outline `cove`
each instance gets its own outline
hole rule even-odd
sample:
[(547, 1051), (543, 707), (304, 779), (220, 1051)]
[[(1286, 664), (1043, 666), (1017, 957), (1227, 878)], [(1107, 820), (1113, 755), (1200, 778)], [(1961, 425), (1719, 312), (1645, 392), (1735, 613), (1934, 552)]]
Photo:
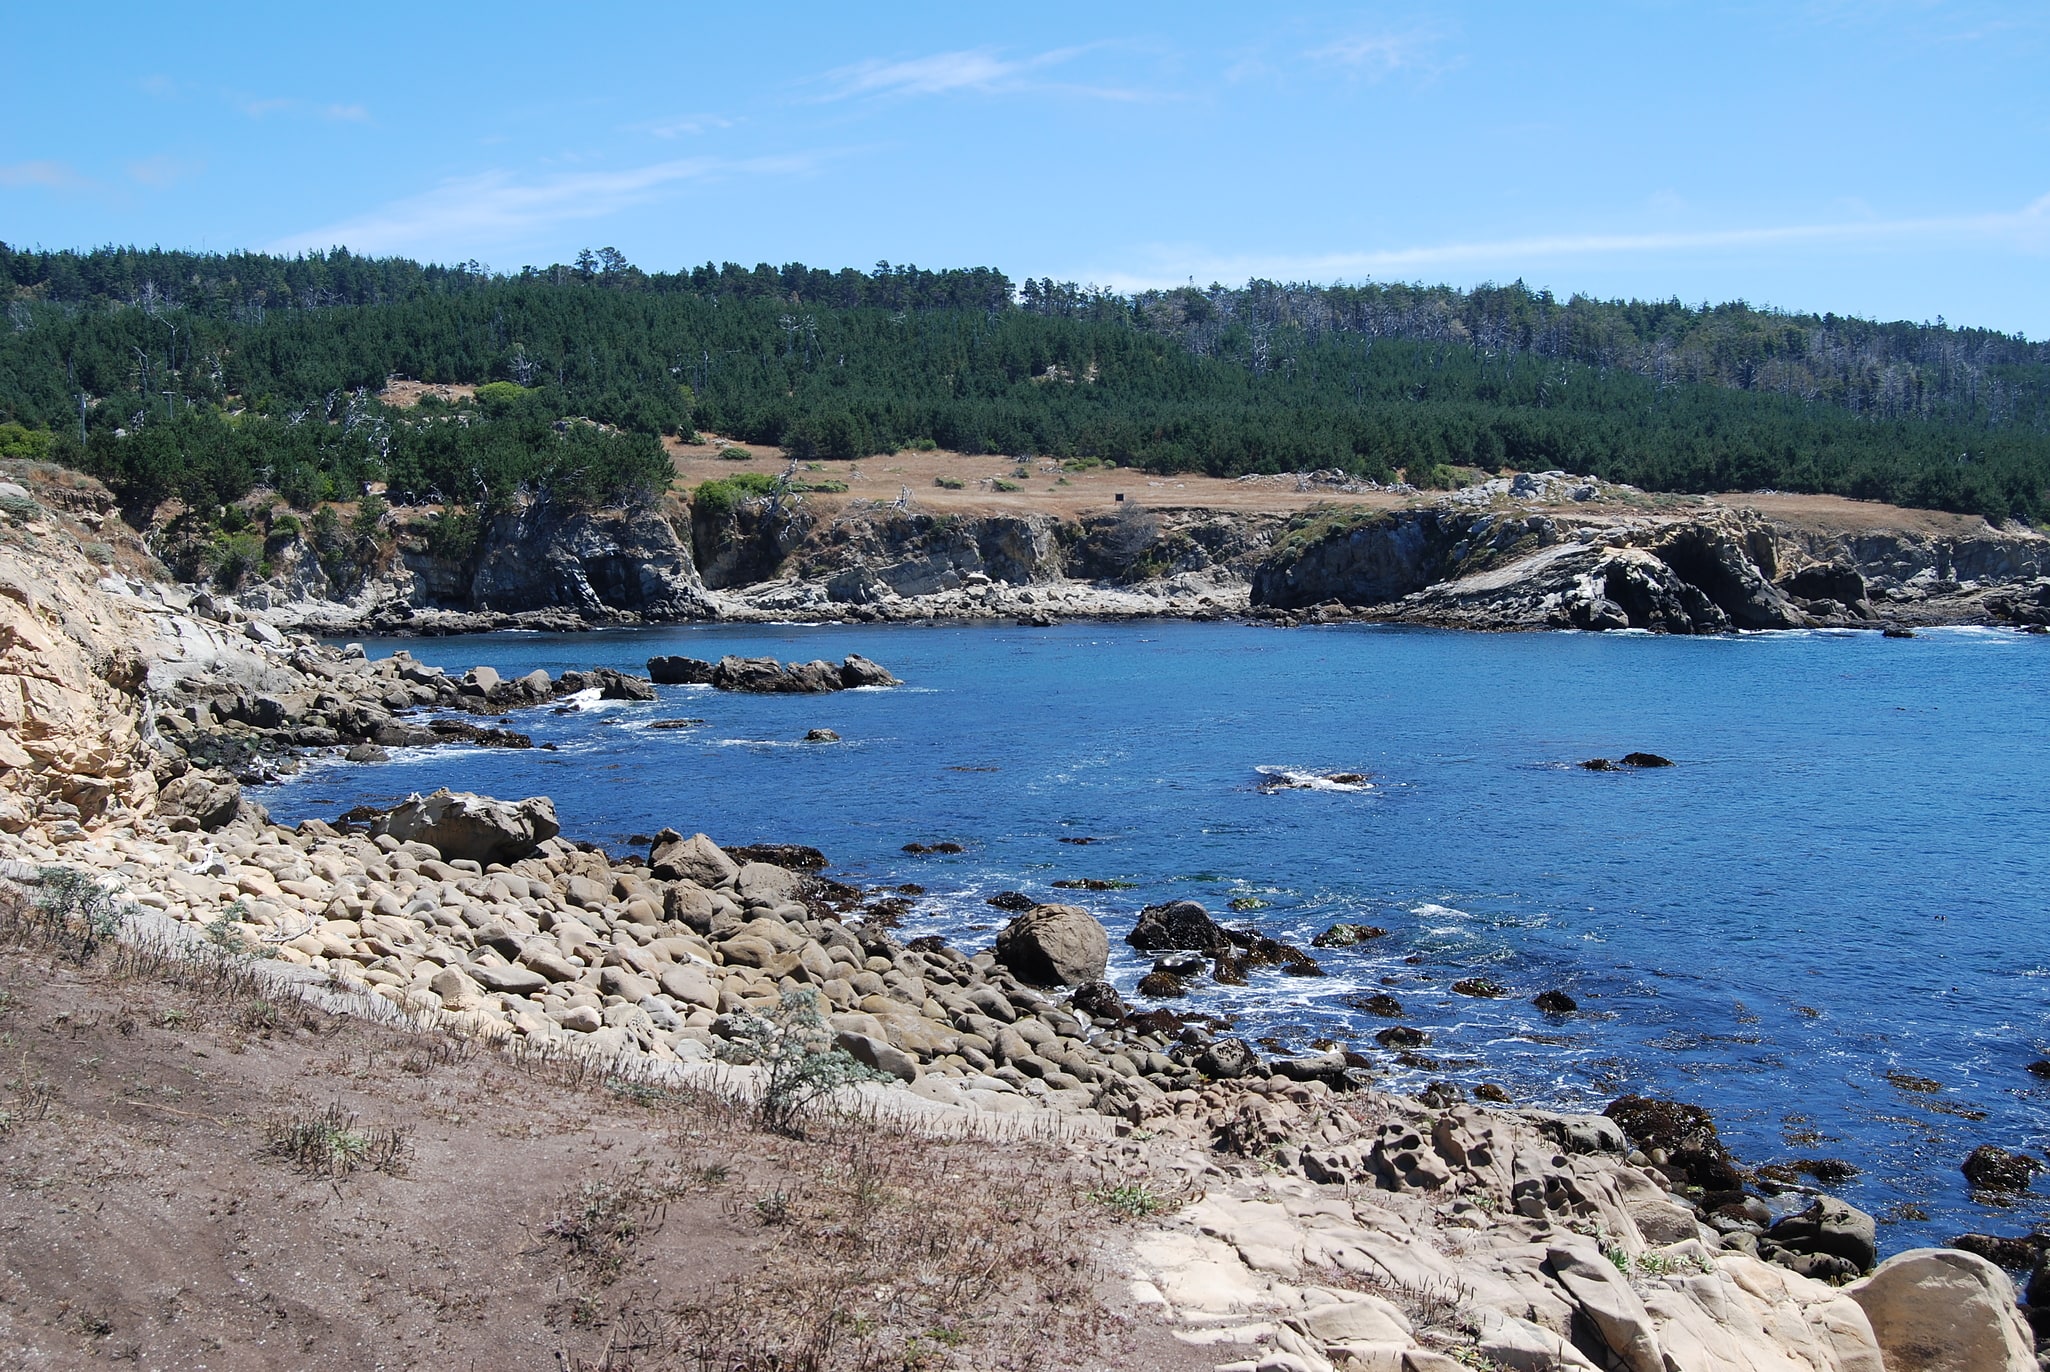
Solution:
[[(1183, 897), (1299, 945), (1341, 919), (1387, 928), (1383, 939), (1315, 952), (1328, 975), (1198, 988), (1183, 1008), (1238, 1016), (1238, 1032), (1299, 1048), (1334, 1038), (1374, 1056), (1389, 1086), (1497, 1082), (1518, 1102), (1595, 1108), (1630, 1090), (1702, 1102), (1747, 1164), (1840, 1157), (1863, 1171), (1829, 1189), (1879, 1216), (1887, 1251), (1980, 1228), (2011, 1232), (2041, 1220), (2040, 1201), (1992, 1212), (1968, 1195), (1957, 1165), (1978, 1142), (2041, 1152), (2050, 1134), (2050, 1085), (2025, 1070), (2050, 1047), (2050, 800), (2050, 640), (1983, 629), (1926, 631), (1912, 641), (1830, 631), (1678, 639), (1640, 634), (1476, 634), (1365, 625), (1284, 631), (1236, 624), (1147, 622), (1020, 629), (979, 626), (708, 626), (370, 642), (452, 670), (611, 667), (640, 672), (655, 654), (874, 658), (906, 681), (901, 688), (768, 698), (662, 686), (658, 703), (520, 712), (506, 722), (557, 751), (403, 750), (387, 765), (324, 763), (256, 796), (287, 823), (447, 785), (506, 797), (552, 795), (568, 835), (618, 848), (665, 825), (732, 843), (771, 840), (817, 845), (845, 882), (924, 885), (903, 934), (940, 933), (969, 950), (985, 946), (1006, 917), (983, 900), (1009, 888), (1086, 906), (1113, 930), (1112, 977), (1129, 1001), (1152, 959), (1121, 944), (1140, 906)], [(1262, 791), (1260, 768), (1367, 774), (1369, 789)], [(1372, 1033), (1397, 1021), (1430, 1034), (1418, 1067), (1374, 1047)], [(1589, 773), (1577, 763), (1639, 749), (1674, 759), (1669, 769)], [(1407, 1017), (1380, 1020), (1347, 1003), (1378, 991), (1398, 998)], [(1555, 987), (1576, 998), (1579, 1014), (1547, 1017), (1529, 1001)], [(1501, 1000), (1455, 995), (1451, 983), (1481, 975), (1509, 988)], [(1130, 882), (1109, 891), (1055, 890), (1056, 879)], [(904, 844), (959, 842), (960, 855), (907, 855)], [(651, 721), (689, 717), (703, 724), (655, 731)], [(823, 726), (842, 743), (799, 742)]]

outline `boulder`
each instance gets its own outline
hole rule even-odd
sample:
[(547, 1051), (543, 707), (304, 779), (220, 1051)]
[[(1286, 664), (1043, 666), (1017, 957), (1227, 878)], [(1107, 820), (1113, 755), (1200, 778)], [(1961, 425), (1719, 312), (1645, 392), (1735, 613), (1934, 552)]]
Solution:
[(550, 984), (549, 979), (540, 973), (521, 965), (505, 966), (470, 964), (465, 969), (469, 977), (487, 991), (523, 996), (540, 992)]
[(1853, 1265), (1856, 1272), (1870, 1271), (1877, 1259), (1876, 1230), (1873, 1217), (1834, 1197), (1821, 1196), (1805, 1210), (1780, 1220), (1767, 1231), (1766, 1239), (1796, 1254), (1824, 1254), (1842, 1259)]
[(838, 671), (843, 688), (852, 689), (862, 687), (887, 687), (901, 684), (900, 680), (878, 664), (859, 655), (847, 655)]
[(804, 742), (841, 742), (841, 736), (835, 731), (829, 728), (819, 727), (808, 730), (804, 738)]
[(791, 690), (783, 664), (773, 657), (746, 658), (728, 654), (715, 665), (708, 682), (717, 689), (753, 693), (779, 693)]
[(1236, 1079), (1250, 1074), (1258, 1065), (1257, 1053), (1241, 1038), (1230, 1038), (1218, 1041), (1205, 1048), (1195, 1061), (1197, 1070), (1210, 1077), (1222, 1080)]
[(1575, 1013), (1578, 1009), (1577, 1001), (1563, 990), (1554, 989), (1542, 992), (1532, 1000), (1533, 1006), (1548, 1015), (1563, 1015)]
[(2035, 1372), (2038, 1366), (2028, 1326), (2018, 1310), (2011, 1280), (1998, 1267), (1976, 1255), (1947, 1249), (1915, 1249), (1893, 1256), (1870, 1276), (1847, 1287), (1845, 1293), (1865, 1311), (1888, 1372)]
[(240, 785), (229, 776), (214, 776), (194, 770), (163, 784), (158, 796), (158, 813), (168, 821), (184, 820), (206, 831), (216, 830), (234, 819), (241, 799)]
[(1312, 939), (1312, 947), (1323, 948), (1348, 947), (1385, 936), (1388, 931), (1381, 927), (1357, 923), (1342, 922), (1333, 924)]
[(651, 681), (659, 685), (710, 684), (715, 664), (691, 657), (670, 655), (650, 658), (646, 663)]
[(655, 878), (666, 881), (689, 881), (700, 887), (711, 889), (726, 885), (737, 877), (741, 866), (702, 833), (686, 838), (672, 829), (665, 829), (657, 834), (651, 847), (650, 867)]
[(843, 1029), (836, 1034), (836, 1045), (866, 1067), (906, 1082), (916, 1080), (920, 1072), (917, 1060), (911, 1054), (876, 1037)]
[(1194, 900), (1169, 900), (1164, 904), (1148, 904), (1124, 941), (1150, 955), (1168, 952), (1196, 952), (1200, 954), (1217, 954), (1230, 945), (1218, 923)]
[(999, 933), (995, 946), (996, 959), (1022, 980), (1030, 984), (1079, 986), (1103, 979), (1108, 963), (1108, 936), (1103, 926), (1087, 911), (1074, 906), (1053, 904), (1038, 906), (1017, 916)]
[(1072, 1005), (1078, 1012), (1095, 1018), (1116, 1021), (1125, 1015), (1125, 1007), (1116, 989), (1108, 981), (1093, 981), (1080, 986), (1072, 995)]
[(401, 841), (418, 841), (436, 849), (446, 861), (470, 860), (484, 865), (509, 864), (531, 855), (540, 845), (560, 833), (552, 799), (534, 796), (514, 803), (443, 788), (426, 797), (416, 795), (371, 823), (372, 835), (389, 835)]

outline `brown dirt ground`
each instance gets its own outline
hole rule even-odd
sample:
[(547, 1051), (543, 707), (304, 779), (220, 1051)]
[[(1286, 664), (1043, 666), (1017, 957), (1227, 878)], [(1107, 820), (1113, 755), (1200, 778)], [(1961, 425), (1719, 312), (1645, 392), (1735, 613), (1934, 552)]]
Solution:
[[(1018, 477), (1015, 459), (935, 450), (818, 464), (820, 469), (802, 473), (810, 479), (846, 481), (846, 495), (814, 493), (805, 498), (829, 516), (853, 500), (893, 501), (908, 487), (916, 509), (962, 514), (1045, 513), (1068, 518), (1111, 510), (1116, 492), (1150, 507), (1291, 514), (1330, 505), (1390, 510), (1431, 498), (1376, 492), (1349, 494), (1326, 489), (1296, 491), (1286, 482), (1250, 483), (1188, 474), (1164, 477), (1130, 469), (1107, 468), (1065, 473), (1053, 461), (1033, 460), (1028, 476)], [(1707, 497), (1710, 501), (1825, 533), (1858, 533), (1882, 530), (1959, 536), (1990, 531), (1982, 518), (1823, 495), (1732, 493)], [(695, 445), (665, 439), (681, 486), (685, 489), (744, 470), (780, 475), (789, 461), (780, 449), (703, 435)], [(1587, 513), (1662, 510), (1694, 505), (1697, 498), (1650, 495), (1621, 504), (1576, 504), (1567, 508)], [(718, 455), (728, 445), (750, 452), (748, 462), (730, 461)], [(1020, 492), (996, 492), (989, 484), (999, 479), (1017, 482)], [(941, 475), (964, 482), (962, 490), (948, 490), (934, 484)]]
[(395, 376), (388, 379), (384, 389), (378, 393), (378, 399), (387, 405), (397, 408), (411, 408), (418, 405), (423, 397), (433, 395), (446, 403), (453, 404), (458, 400), (473, 398), (476, 389), (475, 385), (460, 383), (425, 383)]
[[(1131, 1314), (1114, 1274), (1118, 1220), (1087, 1196), (1088, 1174), (1072, 1145), (943, 1141), (844, 1121), (797, 1140), (767, 1133), (713, 1095), (635, 1087), (589, 1067), (516, 1061), (493, 1047), (326, 1014), (234, 975), (196, 978), (117, 951), (83, 967), (0, 912), (0, 1350), (9, 1366), (58, 1369), (124, 1362), (155, 1369), (480, 1369), (927, 1372), (965, 1361), (979, 1367), (1209, 1367), (1155, 1320)], [(283, 1130), (315, 1124), (331, 1106), (357, 1141), (402, 1140), (395, 1164), (320, 1165), (277, 1152)]]

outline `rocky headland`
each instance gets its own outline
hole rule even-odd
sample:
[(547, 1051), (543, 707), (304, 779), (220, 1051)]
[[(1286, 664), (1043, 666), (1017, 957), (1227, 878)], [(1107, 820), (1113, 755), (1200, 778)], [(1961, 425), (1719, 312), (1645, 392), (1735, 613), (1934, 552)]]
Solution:
[[(66, 892), (104, 892), (113, 936), (138, 930), (247, 958), (248, 965), (431, 1035), (614, 1064), (739, 1094), (764, 1089), (736, 1050), (796, 992), (814, 997), (834, 1046), (887, 1082), (860, 1087), (937, 1130), (976, 1132), (1011, 1117), (1063, 1119), (1065, 1146), (1109, 1178), (1100, 1193), (1140, 1221), (1118, 1249), (1130, 1299), (1211, 1364), (1252, 1372), (1481, 1367), (1679, 1369), (2023, 1369), (2037, 1366), (2033, 1340), (2008, 1273), (1976, 1252), (1924, 1249), (1880, 1259), (1871, 1218), (1809, 1187), (1748, 1175), (1698, 1108), (1626, 1097), (1600, 1117), (1485, 1105), (1441, 1085), (1412, 1100), (1375, 1089), (1376, 1049), (1335, 1045), (1304, 1056), (1269, 1056), (1203, 1016), (1125, 1005), (1104, 979), (1110, 939), (1087, 910), (1027, 900), (986, 950), (893, 935), (891, 896), (831, 881), (823, 855), (785, 844), (731, 852), (704, 835), (664, 831), (633, 852), (611, 853), (563, 834), (546, 797), (504, 800), (442, 790), (381, 810), (283, 828), (239, 790), (297, 751), (425, 745), (447, 739), (524, 747), (518, 732), (480, 721), (544, 701), (651, 697), (649, 682), (618, 672), (453, 677), (399, 654), (375, 662), (162, 581), (89, 483), (75, 482), (9, 510), (0, 545), (0, 853), (6, 880), (61, 913)], [(1471, 523), (1458, 562), (1499, 557), (1575, 559), (1628, 619), (1630, 585), (1665, 594), (1694, 624), (1830, 600), (1852, 618), (1874, 595), (1795, 597), (1809, 566), (1774, 560), (1782, 580), (1754, 579), (1694, 535), (1647, 519), (1644, 543), (1551, 542), (1527, 522), (1490, 555), (1475, 554)], [(1146, 912), (1133, 946), (1225, 979), (1301, 975), (1312, 956), (1184, 902)], [(1309, 596), (1365, 575), (1394, 529), (1433, 548), (1460, 516), (1442, 510), (1300, 533), (1295, 582)], [(842, 664), (667, 660), (664, 669), (742, 690), (888, 688), (888, 671), (853, 657)]]
[(237, 605), (279, 628), (412, 634), (698, 620), (1007, 621), (1039, 626), (1068, 618), (1260, 616), (1281, 623), (1349, 618), (1481, 629), (1643, 629), (1674, 634), (1821, 627), (1881, 629), (1964, 623), (2040, 628), (2050, 623), (2050, 539), (2027, 527), (1815, 496), (1661, 496), (1559, 472), (1496, 477), (1450, 493), (1359, 487), (1330, 472), (1293, 476), (1285, 504), (1260, 498), (1279, 477), (1157, 485), (1111, 505), (933, 505), (907, 494), (899, 503), (791, 491), (744, 497), (710, 511), (668, 495), (639, 507), (572, 511), (530, 502), (485, 520), (455, 548), (425, 535), (434, 523), (397, 520), (390, 550), (368, 560), (323, 556), (310, 533), (291, 527), (266, 544), (265, 576), (240, 590)]

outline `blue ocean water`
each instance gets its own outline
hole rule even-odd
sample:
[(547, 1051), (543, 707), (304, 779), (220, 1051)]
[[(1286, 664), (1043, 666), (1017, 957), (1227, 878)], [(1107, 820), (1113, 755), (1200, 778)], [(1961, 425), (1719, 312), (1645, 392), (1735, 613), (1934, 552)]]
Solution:
[[(420, 750), (381, 765), (322, 764), (259, 797), (285, 821), (446, 785), (504, 796), (552, 795), (568, 835), (613, 846), (666, 825), (726, 842), (795, 841), (823, 848), (843, 881), (928, 887), (905, 928), (984, 947), (1004, 918), (982, 898), (1008, 888), (1091, 907), (1113, 929), (1113, 978), (1127, 994), (1151, 962), (1117, 941), (1142, 904), (1192, 897), (1224, 917), (1234, 896), (1269, 902), (1241, 920), (1300, 943), (1341, 918), (1387, 927), (1388, 938), (1319, 953), (1325, 979), (1258, 974), (1249, 988), (1203, 988), (1185, 1008), (1239, 1016), (1239, 1030), (1299, 1047), (1329, 1037), (1363, 1046), (1388, 1022), (1349, 1009), (1346, 998), (1387, 990), (1431, 1036), (1438, 1071), (1391, 1070), (1391, 1083), (1497, 1081), (1518, 1101), (1593, 1108), (1629, 1090), (1703, 1102), (1746, 1162), (1845, 1157), (1865, 1170), (1837, 1192), (1881, 1216), (1889, 1250), (1974, 1229), (2020, 1230), (2046, 1217), (2039, 1201), (1995, 1212), (1967, 1194), (1957, 1165), (1981, 1141), (2039, 1152), (2050, 1142), (2050, 1084), (2024, 1069), (2050, 1049), (2050, 640), (1985, 630), (1927, 631), (1909, 642), (1850, 632), (1693, 639), (1629, 634), (1467, 634), (1388, 627), (1298, 629), (1164, 622), (1054, 628), (719, 626), (367, 643), (374, 656), (402, 647), (450, 671), (615, 666), (639, 671), (654, 653), (874, 657), (907, 681), (902, 689), (764, 698), (665, 686), (660, 703), (522, 712), (508, 722), (560, 751)], [(1261, 791), (1261, 768), (1368, 774), (1368, 789)], [(1594, 773), (1575, 764), (1638, 749), (1675, 759), (1671, 769)], [(1451, 994), (1452, 981), (1481, 973), (1512, 988), (1500, 1001)], [(1529, 1000), (1555, 986), (1576, 997), (1581, 1014), (1549, 1020)], [(1131, 882), (1128, 891), (1054, 891), (1051, 881), (1082, 876)], [(959, 856), (907, 856), (903, 844), (963, 843)], [(843, 735), (839, 745), (798, 742), (818, 725)], [(655, 732), (648, 721), (684, 715), (704, 724)]]

